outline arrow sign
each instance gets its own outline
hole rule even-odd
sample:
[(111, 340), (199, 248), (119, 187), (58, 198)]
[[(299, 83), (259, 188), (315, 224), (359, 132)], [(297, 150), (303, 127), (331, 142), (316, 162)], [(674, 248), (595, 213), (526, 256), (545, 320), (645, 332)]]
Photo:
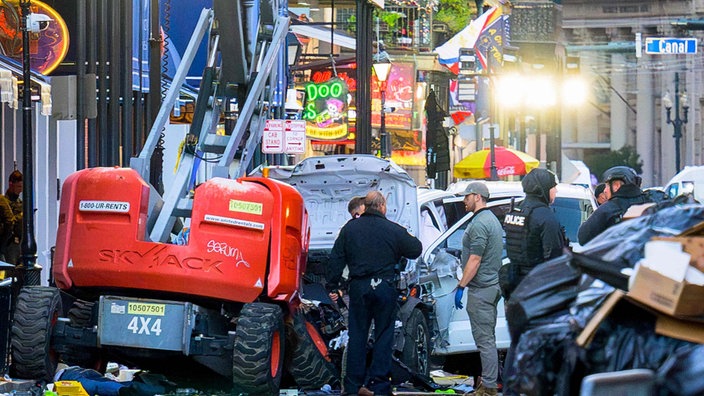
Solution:
[(262, 153), (269, 154), (278, 154), (284, 152), (284, 121), (282, 120), (267, 119), (262, 136)]
[(290, 154), (301, 154), (305, 153), (306, 125), (306, 120), (285, 120), (285, 131), (284, 152)]
[(697, 38), (658, 38), (650, 37), (646, 39), (646, 54), (693, 54), (697, 53)]

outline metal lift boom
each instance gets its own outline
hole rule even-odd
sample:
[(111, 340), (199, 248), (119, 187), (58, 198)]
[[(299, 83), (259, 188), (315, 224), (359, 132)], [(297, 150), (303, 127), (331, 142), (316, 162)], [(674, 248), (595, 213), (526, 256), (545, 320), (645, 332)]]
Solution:
[[(149, 217), (147, 221), (150, 241), (165, 242), (174, 228), (179, 217), (190, 217), (192, 206), (192, 194), (189, 187), (193, 171), (202, 163), (201, 159), (219, 157), (217, 165), (212, 168), (212, 177), (239, 177), (245, 174), (261, 136), (267, 113), (277, 82), (277, 65), (285, 60), (283, 44), (289, 28), (289, 16), (278, 16), (283, 13), (279, 4), (263, 0), (258, 7), (246, 8), (238, 2), (214, 0), (214, 9), (203, 9), (185, 52), (143, 148), (138, 157), (132, 158), (130, 164), (145, 180), (150, 180), (150, 160), (198, 49), (207, 31), (209, 35), (207, 62), (196, 101), (193, 120), (172, 186), (162, 197), (151, 185)], [(224, 136), (216, 134), (217, 125), (228, 107), (235, 102), (239, 110), (233, 130)], [(256, 37), (246, 36), (246, 21), (252, 21), (259, 27)], [(240, 161), (233, 168), (236, 152), (241, 149)], [(246, 144), (241, 148), (242, 141), (249, 132)], [(243, 18), (246, 11), (250, 18)]]

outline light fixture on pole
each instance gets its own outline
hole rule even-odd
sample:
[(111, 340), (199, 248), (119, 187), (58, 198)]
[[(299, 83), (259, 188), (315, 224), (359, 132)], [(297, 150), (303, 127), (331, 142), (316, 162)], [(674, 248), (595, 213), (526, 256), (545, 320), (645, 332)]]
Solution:
[[(668, 92), (666, 92), (662, 99), (663, 104), (666, 109), (667, 123), (673, 125), (675, 142), (675, 154), (676, 174), (681, 170), (680, 141), (682, 134), (682, 126), (688, 123), (688, 114), (689, 106), (686, 91), (679, 93), (679, 73), (675, 73), (675, 87), (674, 104), (675, 118), (671, 119), (671, 111), (673, 107), (673, 102)], [(683, 116), (680, 118), (680, 106), (683, 110)]]
[(302, 50), (302, 46), (300, 41), (294, 33), (288, 32), (286, 37), (287, 53), (288, 75), (288, 86), (286, 94), (286, 100), (284, 106), (285, 112), (295, 114), (302, 110), (302, 108), (297, 99), (297, 93), (295, 88), (295, 84), (292, 67), (298, 63)]
[(301, 43), (296, 35), (292, 32), (288, 32), (286, 37), (287, 53), (287, 62), (289, 67), (297, 64), (299, 60), (302, 50)]
[(389, 158), (391, 154), (391, 143), (385, 127), (385, 108), (386, 84), (392, 65), (387, 53), (385, 51), (381, 51), (375, 58), (375, 62), (373, 65), (373, 69), (380, 84), (381, 105), (380, 118), (380, 138), (381, 158)]

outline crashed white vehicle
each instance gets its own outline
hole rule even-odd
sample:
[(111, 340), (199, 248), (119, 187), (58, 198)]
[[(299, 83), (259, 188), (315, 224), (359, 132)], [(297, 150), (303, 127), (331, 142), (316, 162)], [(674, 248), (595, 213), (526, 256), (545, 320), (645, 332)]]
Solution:
[[(462, 234), (471, 215), (465, 212), (462, 197), (452, 191), (431, 190), (416, 187), (411, 177), (393, 162), (369, 155), (338, 155), (308, 158), (293, 167), (276, 167), (267, 169), (268, 176), (294, 186), (304, 198), (309, 215), (310, 229), (310, 243), (307, 272), (303, 278), (311, 282), (322, 282), (330, 252), (341, 227), (350, 219), (346, 205), (352, 197), (361, 196), (372, 190), (380, 190), (387, 199), (387, 217), (407, 228), (410, 233), (419, 237), (424, 244), (421, 259), (408, 262), (399, 279), (400, 307), (395, 346), (396, 356), (413, 372), (424, 375), (429, 373), (433, 357), (477, 352), (466, 310), (455, 310), (453, 291), (458, 281), (459, 261)], [(489, 182), (492, 197), (488, 203), (492, 210), (501, 220), (513, 202), (523, 198), (522, 190), (497, 182)], [(505, 320), (502, 300), (500, 304), (496, 332), (498, 349), (508, 348), (510, 341)], [(393, 370), (397, 380), (408, 379), (403, 370)]]

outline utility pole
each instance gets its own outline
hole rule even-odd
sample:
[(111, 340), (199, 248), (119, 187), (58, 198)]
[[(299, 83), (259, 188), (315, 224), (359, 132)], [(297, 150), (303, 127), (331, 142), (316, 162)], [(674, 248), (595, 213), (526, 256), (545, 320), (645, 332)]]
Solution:
[(26, 271), (35, 268), (37, 247), (34, 231), (34, 199), (33, 192), (34, 188), (33, 165), (33, 137), (30, 57), (30, 42), (29, 35), (31, 10), (30, 9), (30, 0), (20, 0), (22, 19), (23, 84), (23, 161), (22, 165), (23, 179), (23, 234), (21, 242), (21, 265)]

